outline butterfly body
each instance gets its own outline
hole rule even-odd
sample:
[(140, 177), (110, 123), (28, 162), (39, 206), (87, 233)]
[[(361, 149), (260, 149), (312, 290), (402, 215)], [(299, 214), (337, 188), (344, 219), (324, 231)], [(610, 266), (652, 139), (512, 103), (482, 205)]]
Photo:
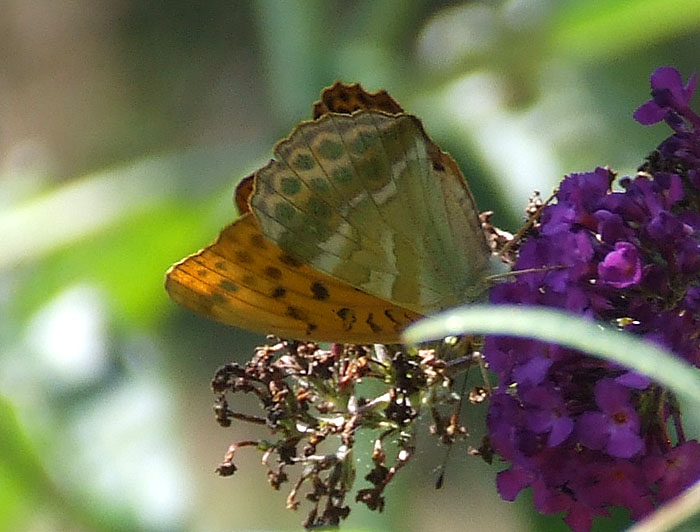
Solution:
[(470, 191), (455, 162), (428, 138), (418, 118), (397, 111), (398, 104), (372, 104), (374, 95), (365, 93), (359, 86), (336, 85), (327, 91), (351, 91), (361, 102), (353, 113), (335, 113), (333, 101), (315, 120), (302, 123), (273, 149), (275, 158), (239, 186), (236, 200), (244, 216), (224, 230), (215, 244), (177, 264), (167, 274), (166, 287), (173, 298), (185, 306), (226, 323), (291, 338), (362, 343), (393, 343), (406, 325), (422, 315), (485, 297), (488, 287), (487, 276), (503, 272), (503, 265), (489, 250)]

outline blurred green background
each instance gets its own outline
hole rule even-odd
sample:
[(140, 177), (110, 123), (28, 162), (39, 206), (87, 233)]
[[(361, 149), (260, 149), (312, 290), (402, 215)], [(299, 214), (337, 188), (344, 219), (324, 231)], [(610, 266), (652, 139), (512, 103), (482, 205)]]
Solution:
[[(0, 531), (196, 531), (297, 530), (304, 513), (284, 511), (285, 493), (268, 488), (257, 452), (240, 452), (236, 476), (222, 480), (213, 472), (230, 442), (258, 434), (238, 423), (226, 430), (215, 424), (209, 380), (220, 363), (246, 359), (262, 338), (194, 316), (169, 301), (161, 285), (168, 265), (212, 241), (220, 229), (236, 216), (231, 198), (237, 180), (268, 160), (273, 143), (309, 114), (322, 88), (338, 79), (362, 82), (370, 91), (385, 87), (408, 111), (421, 117), (434, 140), (460, 162), (482, 210), (493, 209), (499, 226), (516, 230), (528, 196), (535, 188), (547, 195), (565, 173), (608, 165), (624, 174), (632, 172), (668, 132), (663, 126), (643, 129), (630, 118), (635, 108), (649, 97), (648, 75), (659, 65), (675, 65), (686, 77), (696, 70), (700, 57), (700, 2), (689, 0), (340, 1), (0, 0), (0, 415)], [(356, 506), (344, 527), (345, 531), (567, 530), (556, 518), (540, 518), (531, 512), (529, 493), (513, 504), (501, 502), (495, 490), (495, 468), (454, 452), (445, 489), (434, 491), (435, 469), (444, 454), (424, 432), (418, 457), (389, 490), (388, 509), (381, 515)], [(597, 524), (595, 530), (619, 530), (626, 521), (620, 520)]]

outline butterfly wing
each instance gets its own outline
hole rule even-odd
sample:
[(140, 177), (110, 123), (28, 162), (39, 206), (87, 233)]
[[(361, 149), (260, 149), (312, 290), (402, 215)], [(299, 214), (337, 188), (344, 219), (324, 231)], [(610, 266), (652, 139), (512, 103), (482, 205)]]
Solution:
[(343, 282), (327, 276), (291, 257), (262, 235), (253, 216), (246, 214), (222, 231), (214, 244), (174, 265), (166, 274), (166, 290), (175, 301), (189, 309), (221, 322), (261, 333), (273, 333), (281, 337), (322, 341), (338, 341), (352, 343), (397, 343), (402, 329), (420, 316), (355, 289)]
[(390, 114), (404, 113), (402, 108), (384, 89), (376, 92), (366, 92), (359, 83), (347, 84), (338, 81), (333, 85), (322, 90), (321, 99), (313, 104), (313, 120), (317, 119), (326, 114), (330, 113), (351, 114), (359, 110), (373, 110), (380, 111)]
[(242, 217), (223, 230), (215, 243), (174, 265), (166, 275), (166, 289), (173, 299), (188, 308), (227, 324), (289, 338), (365, 343), (397, 343), (399, 332), (422, 313), (478, 297), (469, 290), (480, 292), (488, 253), (469, 188), (453, 160), (430, 141), (416, 118), (406, 115), (386, 91), (368, 93), (357, 84), (347, 85), (339, 82), (324, 90), (312, 113), (316, 121), (303, 124), (276, 147), (277, 160), (240, 182), (234, 198)]
[(329, 113), (314, 121), (303, 123), (275, 147), (275, 159), (256, 173), (250, 204), (264, 235), (290, 255), (324, 273), (387, 301), (422, 314), (475, 299), (486, 292), (485, 277), (489, 274), (492, 262), (471, 193), (453, 160), (438, 149), (426, 135), (418, 118), (403, 114), (394, 115), (372, 110), (361, 110), (350, 115)]

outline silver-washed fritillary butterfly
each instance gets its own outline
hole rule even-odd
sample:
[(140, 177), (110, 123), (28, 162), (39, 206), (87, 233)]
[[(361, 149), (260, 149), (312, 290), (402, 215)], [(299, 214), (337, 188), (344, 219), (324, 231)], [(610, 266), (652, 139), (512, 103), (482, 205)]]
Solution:
[(167, 273), (166, 290), (181, 305), (226, 324), (286, 338), (354, 343), (396, 343), (403, 328), (423, 315), (486, 296), (488, 276), (504, 272), (504, 265), (490, 252), (471, 193), (454, 160), (431, 141), (417, 118), (408, 114), (384, 91), (368, 94), (359, 85), (336, 84), (324, 90), (321, 100), (314, 105), (314, 120), (302, 123), (274, 148), (275, 159), (240, 183), (235, 194), (241, 217), (222, 231), (215, 243), (174, 265)]

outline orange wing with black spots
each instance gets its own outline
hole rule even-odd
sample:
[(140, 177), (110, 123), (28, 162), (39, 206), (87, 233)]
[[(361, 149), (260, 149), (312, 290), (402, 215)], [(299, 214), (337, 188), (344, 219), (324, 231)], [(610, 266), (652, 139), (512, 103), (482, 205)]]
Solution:
[(223, 230), (214, 244), (174, 265), (166, 275), (166, 289), (174, 300), (187, 308), (223, 323), (265, 334), (270, 333), (286, 338), (353, 343), (396, 343), (403, 328), (421, 316), (367, 294), (295, 260), (262, 235), (253, 216), (246, 214)]

